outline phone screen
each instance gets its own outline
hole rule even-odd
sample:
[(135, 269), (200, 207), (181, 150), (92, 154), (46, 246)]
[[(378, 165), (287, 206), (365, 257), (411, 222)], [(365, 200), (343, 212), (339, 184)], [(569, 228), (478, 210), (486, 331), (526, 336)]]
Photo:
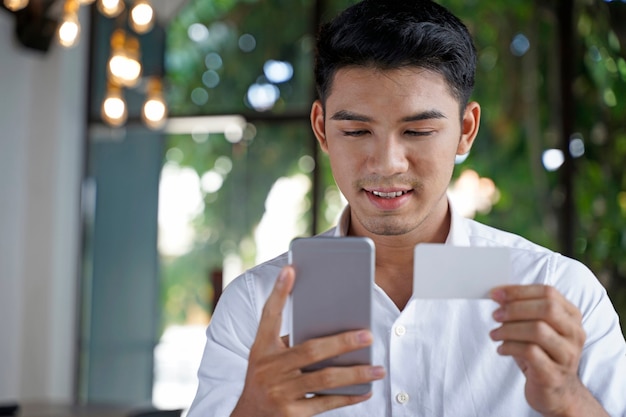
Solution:
[[(294, 266), (296, 278), (292, 294), (292, 316), (290, 342), (292, 346), (313, 338), (327, 336), (358, 329), (371, 329), (371, 313), (374, 276), (374, 245), (370, 238), (352, 237), (316, 237), (312, 238), (299, 238), (292, 241), (290, 248), (290, 263)], [(332, 358), (307, 367), (302, 371), (311, 371), (330, 366), (347, 366), (371, 363), (371, 346)], [(362, 384), (320, 392), (317, 394), (334, 394), (357, 395), (369, 392), (372, 384)]]

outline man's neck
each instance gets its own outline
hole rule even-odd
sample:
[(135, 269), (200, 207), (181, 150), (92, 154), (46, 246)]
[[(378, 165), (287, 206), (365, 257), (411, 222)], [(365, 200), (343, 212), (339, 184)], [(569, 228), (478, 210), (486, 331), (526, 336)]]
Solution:
[(447, 239), (451, 223), (451, 212), (449, 206), (440, 218), (431, 218), (427, 220), (429, 226), (400, 236), (387, 236), (371, 234), (365, 234), (374, 241), (376, 249), (376, 264), (375, 279), (378, 286), (382, 288), (400, 310), (404, 309), (413, 292), (413, 263), (415, 246), (419, 243), (427, 242), (432, 243), (444, 243)]

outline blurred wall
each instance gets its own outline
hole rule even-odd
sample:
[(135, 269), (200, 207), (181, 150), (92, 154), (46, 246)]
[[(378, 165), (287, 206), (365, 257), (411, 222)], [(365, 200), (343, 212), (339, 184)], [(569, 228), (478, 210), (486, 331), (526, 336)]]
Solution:
[[(78, 47), (68, 50), (53, 44), (46, 55), (17, 45), (13, 35), (14, 23), (11, 14), (0, 9), (0, 401), (15, 400), (43, 400), (70, 401), (73, 396), (73, 383), (76, 328), (76, 291), (79, 239), (79, 201), (84, 151), (86, 66), (87, 42), (83, 38)], [(89, 32), (83, 23), (83, 37)], [(86, 22), (84, 13), (80, 20)]]

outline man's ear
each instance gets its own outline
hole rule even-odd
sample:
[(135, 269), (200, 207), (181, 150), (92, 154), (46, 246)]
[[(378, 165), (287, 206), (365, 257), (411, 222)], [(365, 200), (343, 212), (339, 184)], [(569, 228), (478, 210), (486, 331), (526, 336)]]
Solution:
[(474, 141), (476, 138), (479, 130), (481, 110), (480, 106), (477, 102), (473, 101), (468, 103), (465, 109), (461, 123), (461, 137), (457, 149), (457, 155), (462, 155), (466, 154), (470, 151)]
[(328, 149), (326, 138), (325, 129), (325, 123), (324, 110), (322, 104), (318, 99), (312, 105), (310, 117), (312, 129), (315, 136), (322, 150), (327, 153)]

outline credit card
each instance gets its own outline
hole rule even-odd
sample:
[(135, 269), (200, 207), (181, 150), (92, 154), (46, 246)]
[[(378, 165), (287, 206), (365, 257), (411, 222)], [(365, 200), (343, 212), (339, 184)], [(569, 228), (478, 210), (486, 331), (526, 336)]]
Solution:
[(476, 299), (489, 298), (489, 292), (493, 287), (511, 284), (511, 269), (510, 250), (505, 247), (465, 247), (440, 244), (417, 244), (414, 251), (414, 269), (413, 292), (414, 297), (426, 299)]

